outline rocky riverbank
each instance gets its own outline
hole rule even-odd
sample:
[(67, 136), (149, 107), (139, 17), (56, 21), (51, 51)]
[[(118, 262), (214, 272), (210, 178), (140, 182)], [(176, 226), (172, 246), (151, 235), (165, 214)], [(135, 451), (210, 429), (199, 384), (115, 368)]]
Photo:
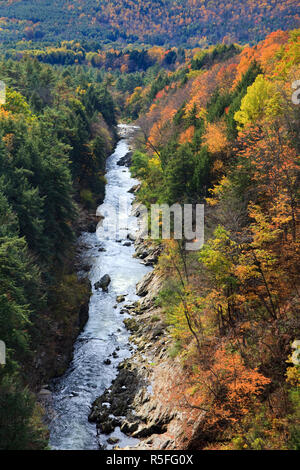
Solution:
[[(190, 440), (198, 427), (197, 423), (191, 417), (189, 411), (177, 408), (170, 398), (173, 379), (176, 375), (181, 373), (180, 362), (170, 357), (170, 350), (172, 343), (165, 321), (164, 315), (155, 302), (162, 285), (162, 278), (160, 273), (155, 269), (149, 273), (137, 285), (136, 292), (142, 299), (131, 305), (124, 305), (124, 311), (132, 315), (123, 321), (131, 333), (130, 340), (134, 351), (131, 357), (120, 364), (118, 375), (110, 387), (93, 404), (88, 420), (96, 423), (98, 433), (106, 436), (108, 443), (118, 449), (118, 429), (128, 436), (140, 440), (134, 449), (181, 449), (188, 448)], [(135, 241), (136, 256), (144, 263), (156, 264), (161, 248), (157, 245), (138, 238)]]

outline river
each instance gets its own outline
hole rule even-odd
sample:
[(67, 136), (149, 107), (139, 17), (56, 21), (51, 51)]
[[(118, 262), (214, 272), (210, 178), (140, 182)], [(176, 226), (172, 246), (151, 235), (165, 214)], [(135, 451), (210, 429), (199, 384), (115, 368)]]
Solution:
[[(105, 216), (104, 222), (95, 233), (82, 233), (80, 242), (85, 245), (84, 259), (89, 261), (91, 265), (89, 276), (93, 289), (89, 306), (89, 318), (87, 324), (75, 343), (73, 360), (65, 374), (52, 382), (52, 399), (53, 417), (50, 423), (50, 448), (62, 450), (84, 450), (99, 449), (99, 444), (112, 448), (107, 443), (107, 436), (97, 436), (95, 424), (89, 423), (88, 418), (92, 402), (108, 388), (117, 374), (117, 365), (131, 354), (132, 347), (129, 343), (129, 334), (122, 321), (130, 315), (120, 313), (123, 304), (116, 304), (116, 296), (126, 294), (126, 303), (131, 303), (138, 299), (135, 293), (136, 284), (151, 268), (144, 266), (138, 258), (133, 258), (134, 246), (123, 246), (128, 234), (136, 230), (136, 217), (131, 215), (131, 204), (135, 196), (127, 192), (137, 181), (132, 178), (128, 168), (117, 165), (118, 160), (128, 153), (130, 136), (134, 131), (134, 126), (119, 125), (120, 139), (113, 154), (107, 159), (106, 174), (107, 183), (104, 203), (98, 208), (98, 212)], [(108, 224), (114, 217), (114, 213), (118, 211), (119, 201), (123, 198), (129, 201), (127, 209), (121, 208), (122, 214), (119, 233), (107, 229)], [(138, 440), (127, 437), (117, 428), (112, 435), (120, 439), (118, 446), (134, 445)], [(95, 289), (94, 284), (105, 274), (109, 274), (111, 281), (107, 292)], [(112, 364), (105, 365), (104, 361), (109, 358)]]

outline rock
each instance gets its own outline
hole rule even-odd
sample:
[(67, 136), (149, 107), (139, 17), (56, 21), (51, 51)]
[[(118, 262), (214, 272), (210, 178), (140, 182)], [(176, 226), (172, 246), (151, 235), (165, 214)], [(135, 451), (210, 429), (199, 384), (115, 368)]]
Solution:
[(146, 246), (146, 247), (142, 244), (142, 245), (137, 247), (136, 252), (137, 257), (144, 260), (146, 265), (152, 265), (157, 263), (159, 256), (161, 252), (161, 247), (158, 247), (154, 245)]
[(151, 257), (147, 257), (145, 260), (144, 264), (146, 265), (144, 266), (153, 266), (156, 262), (157, 260), (155, 258)]
[(165, 325), (163, 323), (159, 323), (153, 328), (152, 333), (151, 339), (153, 340), (158, 338), (158, 337), (163, 335), (165, 331)]
[(133, 243), (136, 239), (135, 235), (131, 234), (133, 233), (128, 233), (127, 235), (127, 239), (133, 241)]
[(106, 365), (110, 365), (111, 364), (111, 360), (109, 359), (107, 359), (102, 362)]
[(88, 302), (86, 302), (80, 306), (79, 312), (79, 316), (78, 320), (80, 330), (82, 330), (88, 320), (89, 316), (89, 306)]
[(112, 354), (113, 359), (114, 358), (118, 358), (119, 357), (117, 353), (114, 351)]
[(117, 163), (117, 165), (122, 166), (130, 167), (131, 166), (132, 158), (132, 152), (130, 151), (128, 152), (127, 152), (125, 156), (120, 158)]
[(113, 432), (115, 428), (115, 424), (113, 420), (110, 419), (104, 422), (100, 422), (102, 423), (97, 424), (97, 428), (100, 429), (101, 432), (105, 434), (109, 434)]
[(124, 302), (125, 300), (125, 295), (119, 295), (116, 297), (116, 301), (119, 303)]
[[(172, 420), (173, 416), (166, 411), (165, 413), (160, 413), (156, 415), (150, 423), (145, 424), (141, 423), (138, 428), (131, 436), (137, 438), (142, 438), (150, 436), (153, 434), (162, 434), (166, 432), (168, 423)], [(142, 420), (147, 422), (149, 416), (143, 417), (142, 415), (141, 418)], [(142, 419), (146, 417), (146, 420)]]
[(106, 252), (106, 249), (104, 247), (100, 247), (98, 250), (98, 252)]
[(111, 279), (109, 275), (107, 274), (105, 274), (99, 281), (94, 284), (94, 288), (97, 289), (102, 288), (102, 290), (106, 292), (108, 291), (108, 287), (111, 281)]
[(147, 295), (148, 291), (148, 287), (152, 279), (153, 279), (154, 273), (155, 272), (151, 271), (136, 285), (136, 291), (137, 295), (142, 297)]
[(124, 246), (128, 247), (131, 246), (132, 243), (129, 241), (127, 241), (123, 243), (123, 247)]
[(167, 448), (172, 442), (170, 439), (167, 439), (167, 440), (163, 442), (160, 448), (163, 450)]
[(136, 431), (137, 431), (139, 424), (137, 421), (133, 422), (130, 422), (126, 420), (127, 421), (124, 421), (120, 428), (123, 433), (129, 435)]
[(139, 190), (141, 186), (140, 184), (135, 184), (137, 185), (133, 185), (128, 191), (128, 193), (135, 193)]
[(131, 303), (133, 304), (128, 304), (124, 305), (124, 308), (128, 310), (133, 310), (137, 308), (138, 308), (139, 304), (139, 302), (135, 301), (137, 302)]
[(90, 270), (91, 266), (89, 264), (85, 264), (81, 266), (81, 270), (85, 272), (88, 272)]
[(43, 389), (40, 390), (39, 395), (44, 397), (49, 396), (50, 396), (52, 395), (51, 391), (48, 390), (43, 388)]
[(119, 438), (115, 437), (111, 437), (107, 439), (107, 443), (111, 445), (117, 444), (119, 442)]
[(129, 331), (134, 332), (138, 330), (138, 325), (136, 321), (132, 318), (128, 318), (124, 320), (125, 327), (129, 330)]

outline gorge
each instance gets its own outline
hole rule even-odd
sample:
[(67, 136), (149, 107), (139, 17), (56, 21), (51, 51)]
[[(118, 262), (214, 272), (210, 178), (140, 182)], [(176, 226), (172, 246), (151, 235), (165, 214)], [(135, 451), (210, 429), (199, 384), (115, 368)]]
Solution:
[[(112, 279), (107, 293), (94, 288), (90, 301), (88, 322), (76, 342), (74, 348), (74, 356), (69, 368), (63, 376), (53, 381), (53, 403), (54, 417), (50, 425), (50, 446), (54, 449), (94, 449), (98, 447), (95, 425), (88, 422), (88, 416), (92, 402), (109, 386), (117, 371), (117, 364), (130, 355), (129, 336), (123, 321), (129, 315), (120, 313), (123, 304), (116, 304), (116, 296), (125, 295), (127, 304), (138, 299), (135, 293), (136, 283), (151, 269), (132, 257), (134, 250), (133, 243), (128, 246), (127, 234), (133, 230), (136, 224), (136, 217), (123, 213), (124, 221), (128, 216), (129, 227), (120, 227), (118, 238), (107, 236), (103, 226), (98, 227), (97, 233), (83, 233), (80, 240), (86, 247), (85, 258), (91, 260), (90, 280), (93, 286), (107, 272)], [(128, 138), (134, 127), (120, 125), (119, 130), (122, 137), (113, 154), (107, 159), (107, 181), (105, 199), (99, 209), (103, 215), (110, 206), (118, 210), (119, 201), (122, 196), (132, 201), (134, 196), (128, 192), (137, 181), (130, 177), (129, 169), (116, 164), (129, 150)], [(119, 434), (121, 445), (133, 444), (131, 440), (124, 435)]]

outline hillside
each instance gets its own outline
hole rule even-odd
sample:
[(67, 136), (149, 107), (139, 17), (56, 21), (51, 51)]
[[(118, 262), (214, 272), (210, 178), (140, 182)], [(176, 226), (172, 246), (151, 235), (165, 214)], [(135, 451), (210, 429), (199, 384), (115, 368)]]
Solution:
[(177, 45), (193, 46), (211, 44), (224, 41), (246, 43), (254, 43), (262, 39), (269, 33), (277, 29), (290, 29), (299, 25), (298, 4), (297, 0), (273, 0), (268, 2), (248, 0), (213, 1), (207, 0), (161, 0), (149, 1), (89, 0), (84, 2), (80, 0), (71, 0), (64, 2), (53, 0), (15, 0), (0, 2), (0, 14), (1, 20), (0, 39), (4, 41), (13, 40), (41, 40), (53, 42), (64, 39), (90, 40), (97, 41), (128, 43), (136, 42), (157, 45)]
[[(202, 202), (205, 206), (205, 244), (200, 250), (188, 251), (181, 240), (161, 240), (161, 254), (154, 272), (154, 279), (159, 280), (159, 293), (142, 299), (130, 326), (134, 332), (138, 351), (127, 369), (132, 374), (137, 361), (141, 372), (145, 355), (147, 365), (145, 374), (152, 383), (152, 393), (145, 396), (137, 392), (133, 401), (136, 407), (130, 422), (133, 437), (145, 437), (139, 448), (184, 449), (299, 449), (299, 340), (299, 239), (297, 228), (299, 213), (299, 106), (292, 99), (292, 83), (299, 74), (299, 30), (288, 32), (276, 31), (254, 47), (245, 47), (241, 53), (228, 57), (228, 50), (213, 49), (208, 53), (197, 53), (186, 68), (160, 76), (145, 88), (137, 88), (127, 100), (127, 113), (137, 116), (142, 130), (132, 161), (132, 173), (143, 182), (137, 194), (138, 201), (149, 207), (153, 204), (190, 204)], [(104, 414), (98, 413), (96, 419), (101, 429)], [(100, 400), (107, 402), (107, 393)]]
[[(40, 412), (33, 395), (51, 376), (62, 374), (71, 359), (73, 343), (86, 320), (90, 290), (89, 281), (77, 279), (78, 259), (75, 249), (76, 234), (83, 229), (88, 230), (94, 219), (85, 214), (103, 200), (105, 181), (104, 174), (106, 157), (112, 150), (115, 140), (112, 130), (115, 123), (115, 113), (111, 97), (102, 85), (97, 84), (91, 85), (87, 75), (74, 73), (67, 78), (48, 66), (29, 59), (20, 63), (0, 61), (1, 76), (7, 85), (6, 92), (6, 102), (0, 106), (0, 296), (0, 339), (6, 343), (6, 366), (0, 365), (0, 449), (36, 449), (46, 447), (47, 437), (39, 418)], [(31, 77), (36, 77), (36, 87)], [(83, 88), (88, 92), (82, 93)]]

